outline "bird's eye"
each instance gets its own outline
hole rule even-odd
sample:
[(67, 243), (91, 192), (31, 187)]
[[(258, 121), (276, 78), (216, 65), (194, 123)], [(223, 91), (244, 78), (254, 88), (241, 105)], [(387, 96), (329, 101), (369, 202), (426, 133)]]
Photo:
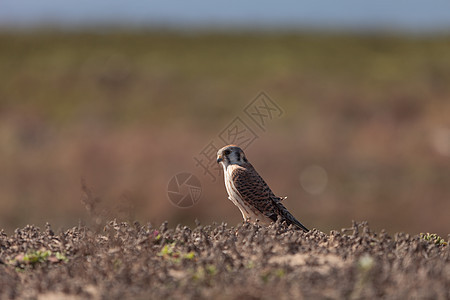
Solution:
[(228, 155), (232, 152), (231, 151), (227, 149), (227, 150), (224, 151), (224, 155)]

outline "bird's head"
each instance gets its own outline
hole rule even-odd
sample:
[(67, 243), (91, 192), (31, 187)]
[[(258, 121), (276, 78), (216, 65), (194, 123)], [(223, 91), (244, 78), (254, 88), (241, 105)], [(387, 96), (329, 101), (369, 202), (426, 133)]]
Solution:
[(240, 165), (244, 164), (248, 162), (242, 149), (239, 147), (235, 145), (227, 145), (219, 150), (217, 153), (217, 163), (222, 163), (222, 164), (226, 169), (228, 165), (232, 165), (235, 164)]

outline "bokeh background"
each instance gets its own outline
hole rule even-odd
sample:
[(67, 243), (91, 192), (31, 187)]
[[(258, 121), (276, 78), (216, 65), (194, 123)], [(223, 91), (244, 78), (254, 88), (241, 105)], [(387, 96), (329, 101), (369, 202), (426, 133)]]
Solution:
[[(403, 231), (408, 233), (435, 232), (446, 237), (450, 225), (450, 3), (436, 0), (432, 6), (421, 1), (361, 3), (357, 1), (322, 1), (307, 3), (289, 1), (242, 3), (235, 1), (223, 3), (168, 1), (78, 1), (74, 2), (8, 0), (0, 2), (0, 227), (8, 231), (32, 223), (42, 227), (48, 221), (56, 228), (68, 228), (90, 220), (82, 200), (82, 178), (108, 216), (155, 223), (169, 220), (169, 225), (218, 222), (241, 223), (240, 213), (228, 199), (221, 176), (214, 181), (193, 160), (213, 141), (216, 147), (223, 147), (219, 135), (236, 117), (240, 117), (258, 137), (246, 149), (247, 156), (277, 195), (289, 197), (284, 203), (305, 225), (326, 231), (350, 226), (352, 220), (367, 220), (373, 229), (391, 232)], [(167, 193), (169, 180), (179, 172), (191, 172), (201, 181), (202, 193), (197, 204), (181, 210), (170, 203)], [(246, 115), (244, 109), (263, 91), (284, 111), (260, 128)], [(127, 211), (126, 217), (119, 215), (124, 206)]]

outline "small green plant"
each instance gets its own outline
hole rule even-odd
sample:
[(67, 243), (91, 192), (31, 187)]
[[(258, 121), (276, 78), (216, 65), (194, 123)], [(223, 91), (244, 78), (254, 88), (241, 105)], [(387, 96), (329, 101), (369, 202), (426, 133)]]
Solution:
[(286, 274), (285, 270), (283, 269), (279, 268), (275, 270), (275, 276), (280, 278), (285, 276)]
[(189, 252), (185, 254), (184, 254), (183, 258), (190, 260), (194, 259), (195, 258), (195, 254), (192, 250), (191, 252)]
[(50, 250), (43, 251), (37, 250), (39, 251), (33, 251), (29, 253), (25, 254), (22, 261), (25, 263), (33, 265), (39, 263), (41, 263), (47, 261), (48, 257), (52, 254)]
[(359, 299), (363, 298), (363, 294), (368, 285), (370, 286), (371, 275), (371, 271), (375, 266), (376, 262), (374, 258), (367, 253), (361, 256), (356, 262), (357, 271), (357, 275), (353, 290), (350, 296), (350, 299)]
[(286, 275), (286, 271), (282, 268), (275, 268), (277, 269), (272, 269), (264, 271), (260, 274), (260, 277), (263, 282), (263, 283), (267, 283), (271, 280), (275, 279), (276, 278), (281, 278), (285, 276)]
[(260, 273), (260, 277), (263, 282), (263, 283), (267, 283), (269, 281), (270, 275), (270, 271), (264, 271), (261, 275)]
[(195, 252), (191, 251), (187, 253), (182, 253), (178, 251), (175, 251), (175, 247), (176, 243), (172, 242), (173, 243), (167, 244), (160, 250), (160, 251), (157, 255), (166, 259), (168, 259), (178, 263), (179, 262), (183, 259), (191, 260), (195, 258)]
[(218, 271), (216, 267), (213, 265), (207, 265), (205, 269), (207, 274), (212, 276), (216, 275)]
[(216, 275), (218, 271), (215, 265), (207, 264), (209, 265), (207, 265), (203, 267), (201, 266), (197, 267), (197, 268), (193, 274), (192, 277), (195, 281), (210, 281), (211, 278)]
[(59, 260), (60, 261), (67, 262), (68, 260), (68, 259), (63, 253), (57, 252), (55, 254), (55, 258)]
[(119, 270), (119, 269), (123, 264), (123, 263), (121, 259), (114, 259), (113, 262), (113, 266), (114, 270), (117, 270), (115, 271)]
[(369, 271), (374, 267), (375, 263), (374, 259), (370, 256), (371, 255), (366, 254), (362, 256), (361, 256), (358, 261), (357, 263), (359, 268), (361, 272), (365, 273)]
[(50, 263), (67, 262), (68, 260), (66, 256), (63, 253), (59, 252), (52, 253), (50, 250), (35, 250), (29, 252), (25, 254), (20, 254), (10, 261), (10, 264), (16, 265), (18, 269), (23, 269), (27, 266), (31, 266), (34, 267), (40, 264), (50, 262)]
[(158, 256), (166, 257), (169, 256), (173, 256), (174, 252), (175, 243), (170, 243), (172, 244), (167, 244), (162, 248), (158, 254)]
[(429, 242), (431, 242), (437, 245), (447, 245), (448, 243), (442, 238), (436, 234), (434, 232), (433, 234), (427, 233), (421, 233), (420, 236), (423, 239)]
[(254, 261), (250, 261), (244, 266), (248, 269), (252, 269), (256, 266), (255, 265)]

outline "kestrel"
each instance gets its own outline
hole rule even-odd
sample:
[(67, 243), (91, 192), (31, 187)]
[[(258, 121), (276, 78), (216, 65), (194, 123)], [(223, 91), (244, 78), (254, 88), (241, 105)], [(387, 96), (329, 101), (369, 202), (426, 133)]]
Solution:
[(309, 230), (298, 221), (285, 207), (281, 202), (284, 198), (277, 197), (258, 173), (247, 159), (242, 149), (235, 145), (229, 145), (220, 149), (217, 154), (217, 162), (222, 164), (224, 172), (224, 179), (226, 188), (229, 198), (240, 210), (245, 221), (256, 222), (258, 219), (261, 224), (269, 224), (274, 221), (279, 217), (288, 224), (292, 224), (308, 233)]

